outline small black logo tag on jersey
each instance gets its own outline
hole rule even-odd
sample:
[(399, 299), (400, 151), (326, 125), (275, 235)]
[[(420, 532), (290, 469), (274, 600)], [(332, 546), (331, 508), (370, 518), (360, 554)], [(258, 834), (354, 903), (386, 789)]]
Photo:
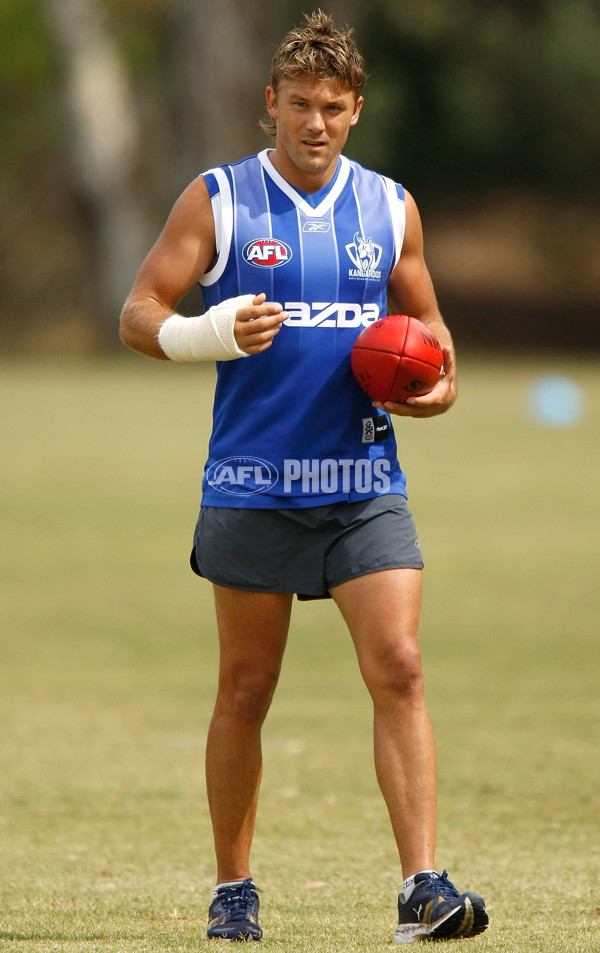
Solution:
[(386, 440), (390, 432), (390, 424), (387, 416), (381, 415), (362, 419), (362, 443), (374, 443)]

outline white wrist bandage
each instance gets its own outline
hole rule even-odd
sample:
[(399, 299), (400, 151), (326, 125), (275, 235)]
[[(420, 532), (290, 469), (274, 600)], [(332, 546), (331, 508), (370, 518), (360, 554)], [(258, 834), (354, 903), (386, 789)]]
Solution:
[(194, 317), (184, 317), (177, 314), (172, 315), (164, 321), (159, 330), (158, 337), (159, 344), (167, 357), (176, 362), (213, 361), (225, 361), (249, 355), (238, 347), (234, 334), (234, 327), (237, 310), (251, 306), (255, 295), (248, 294), (228, 299), (208, 309), (207, 313)]

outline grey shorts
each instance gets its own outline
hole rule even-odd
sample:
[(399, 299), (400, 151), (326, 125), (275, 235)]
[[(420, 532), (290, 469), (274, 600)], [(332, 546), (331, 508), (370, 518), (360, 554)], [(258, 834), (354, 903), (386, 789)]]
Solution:
[(273, 509), (239, 509), (202, 506), (197, 523), (190, 563), (195, 573), (221, 586), (249, 591), (297, 593), (299, 599), (328, 598), (329, 589), (358, 576), (391, 568), (423, 568), (423, 560), (414, 522), (404, 496), (392, 494), (354, 503), (339, 503), (307, 508)]

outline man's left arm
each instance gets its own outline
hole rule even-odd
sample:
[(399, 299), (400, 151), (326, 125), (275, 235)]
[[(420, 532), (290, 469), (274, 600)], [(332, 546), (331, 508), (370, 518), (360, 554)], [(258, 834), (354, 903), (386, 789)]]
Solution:
[(444, 375), (429, 394), (418, 397), (412, 397), (400, 404), (376, 402), (375, 406), (401, 416), (424, 417), (434, 416), (446, 412), (456, 400), (456, 372), (454, 348), (450, 332), (439, 311), (432, 281), (424, 257), (421, 219), (415, 201), (409, 193), (405, 191), (406, 211), (406, 226), (401, 256), (391, 276), (389, 283), (390, 298), (398, 312), (417, 318), (427, 325), (441, 345), (444, 353)]

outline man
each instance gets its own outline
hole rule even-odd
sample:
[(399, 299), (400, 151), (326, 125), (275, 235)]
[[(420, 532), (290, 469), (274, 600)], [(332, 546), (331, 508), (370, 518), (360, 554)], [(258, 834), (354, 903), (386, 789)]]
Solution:
[[(400, 855), (404, 879), (395, 941), (472, 936), (485, 930), (488, 920), (483, 900), (473, 893), (460, 894), (434, 867), (436, 792), (434, 745), (424, 694), (417, 634), (423, 564), (388, 415), (427, 417), (447, 411), (456, 397), (454, 354), (450, 335), (439, 312), (424, 259), (420, 218), (412, 197), (397, 184), (346, 159), (341, 152), (363, 106), (364, 63), (349, 33), (338, 30), (321, 10), (284, 38), (274, 56), (264, 129), (275, 137), (274, 149), (201, 175), (183, 192), (140, 271), (121, 317), (123, 343), (147, 355), (179, 361), (218, 360), (218, 374), (212, 431), (191, 567), (213, 583), (220, 645), (218, 696), (207, 739), (206, 772), (217, 864), (217, 883), (209, 913), (209, 937), (259, 940), (258, 897), (249, 868), (261, 772), (261, 728), (275, 690), (286, 641), (293, 598), (333, 598), (347, 623), (374, 706), (376, 771)], [(360, 329), (385, 312), (388, 291), (401, 310), (424, 321), (444, 347), (445, 375), (430, 394), (399, 404), (372, 404), (353, 379), (348, 357)], [(208, 312), (189, 319), (175, 313), (177, 304), (198, 280)]]

